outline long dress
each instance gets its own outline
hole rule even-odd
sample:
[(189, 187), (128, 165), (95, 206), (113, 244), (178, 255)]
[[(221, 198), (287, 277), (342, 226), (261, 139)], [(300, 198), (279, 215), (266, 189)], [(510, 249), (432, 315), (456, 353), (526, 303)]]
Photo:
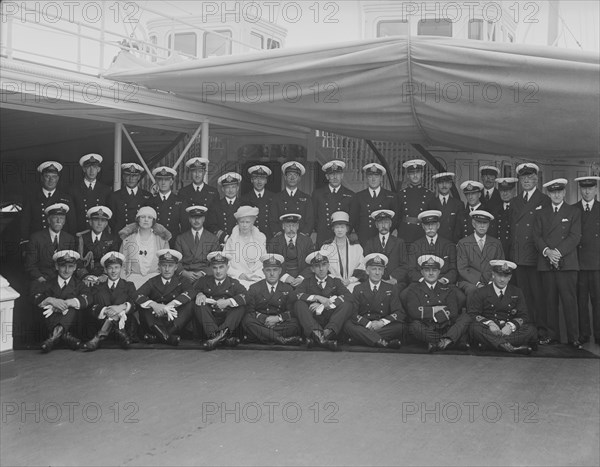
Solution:
[(327, 251), (329, 260), (329, 275), (333, 277), (350, 281), (347, 287), (351, 293), (354, 288), (365, 276), (365, 266), (362, 246), (359, 243), (351, 244), (347, 238), (345, 240), (346, 246), (345, 250), (338, 248), (335, 238), (329, 243), (322, 244), (321, 250)]
[[(262, 268), (261, 256), (267, 253), (266, 246), (266, 236), (255, 227), (254, 225), (249, 235), (244, 236), (240, 235), (239, 227), (235, 226), (223, 249), (223, 253), (229, 260), (228, 276), (239, 280), (242, 285), (248, 289), (253, 284), (265, 278)], [(249, 280), (243, 280), (239, 278), (243, 273), (251, 279)]]
[[(151, 278), (159, 274), (158, 265), (158, 259), (156, 253), (159, 249), (169, 248), (167, 235), (160, 230), (153, 229), (152, 235), (145, 241), (141, 239), (138, 229), (132, 229), (135, 231), (124, 237), (120, 251), (125, 257), (125, 261), (122, 268), (121, 277), (134, 283), (136, 289), (138, 288)], [(130, 232), (125, 227), (120, 233), (122, 237)]]

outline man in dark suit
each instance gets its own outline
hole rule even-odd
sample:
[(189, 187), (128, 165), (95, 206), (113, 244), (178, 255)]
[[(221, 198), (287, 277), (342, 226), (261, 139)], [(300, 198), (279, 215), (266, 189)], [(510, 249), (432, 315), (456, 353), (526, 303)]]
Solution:
[(268, 240), (275, 234), (271, 231), (270, 218), (270, 212), (272, 201), (274, 194), (265, 189), (268, 178), (272, 173), (271, 169), (264, 165), (254, 165), (248, 169), (248, 171), (253, 189), (241, 197), (241, 204), (259, 208), (259, 213), (255, 225), (265, 235)]
[(482, 196), (481, 194), (482, 209), (496, 216), (496, 214), (502, 205), (502, 201), (499, 193), (496, 187), (496, 179), (500, 173), (500, 171), (497, 167), (489, 165), (480, 167), (479, 169), (481, 181), (483, 185)]
[(69, 207), (69, 212), (66, 218), (65, 231), (74, 234), (76, 229), (75, 217), (72, 209), (73, 205), (71, 196), (61, 192), (57, 187), (63, 166), (59, 163), (54, 161), (48, 161), (41, 164), (37, 167), (37, 171), (40, 173), (41, 187), (34, 190), (25, 190), (23, 204), (23, 209), (21, 213), (21, 244), (25, 243), (29, 241), (30, 236), (34, 233), (48, 228), (46, 209), (48, 206), (60, 203)]
[(474, 233), (460, 240), (457, 245), (457, 268), (459, 277), (456, 285), (466, 294), (467, 300), (475, 290), (484, 286), (490, 282), (492, 273), (490, 263), (491, 260), (504, 259), (504, 253), (500, 241), (493, 237), (487, 234), (490, 222), (494, 220), (494, 216), (488, 212), (483, 210), (477, 210), (470, 213), (474, 228)]
[(88, 307), (91, 302), (89, 289), (73, 275), (76, 268), (76, 264), (79, 259), (79, 254), (72, 250), (59, 250), (52, 256), (56, 266), (57, 274), (54, 278), (45, 282), (36, 290), (32, 290), (34, 304), (44, 310), (43, 314), (50, 337), (43, 342), (41, 347), (42, 353), (49, 353), (60, 339), (73, 350), (78, 350), (81, 346), (80, 339), (72, 335), (70, 331), (76, 322), (79, 314)]
[(175, 249), (182, 254), (182, 259), (179, 264), (179, 274), (191, 284), (206, 275), (212, 274), (212, 270), (208, 262), (207, 255), (212, 252), (219, 250), (220, 246), (217, 237), (203, 227), (207, 210), (205, 206), (191, 206), (185, 209), (189, 217), (189, 222), (191, 229), (187, 230), (178, 236), (175, 243)]
[(395, 214), (392, 210), (377, 210), (371, 214), (379, 233), (367, 241), (363, 254), (380, 253), (384, 254), (388, 259), (383, 278), (383, 281), (396, 286), (399, 292), (405, 289), (409, 282), (408, 275), (408, 256), (404, 239), (391, 235), (392, 220)]
[(582, 236), (578, 248), (578, 255), (580, 268), (577, 285), (578, 293), (579, 327), (580, 341), (584, 343), (588, 342), (591, 336), (592, 326), (590, 322), (590, 315), (589, 304), (591, 300), (591, 306), (593, 326), (593, 333), (596, 344), (600, 344), (600, 206), (596, 199), (600, 177), (596, 176), (587, 176), (574, 179), (578, 182), (582, 199), (576, 206), (581, 210)]
[[(217, 189), (205, 183), (204, 181), (209, 160), (201, 157), (196, 157), (188, 160), (185, 164), (189, 171), (192, 179), (192, 183), (180, 189), (178, 195), (182, 203), (182, 211), (191, 206), (205, 206), (210, 212), (213, 202), (219, 199), (219, 194)], [(181, 216), (182, 226), (182, 231), (186, 230), (190, 227), (187, 221), (187, 215), (183, 212)]]
[[(517, 166), (516, 170), (523, 193), (511, 201), (512, 216), (511, 221), (511, 250), (508, 256), (518, 267), (515, 272), (517, 285), (522, 291), (527, 303), (527, 309), (532, 323), (538, 323), (538, 314), (545, 312), (546, 298), (542, 283), (541, 276), (537, 270), (538, 254), (535, 243), (533, 230), (537, 213), (543, 208), (550, 205), (550, 198), (537, 189), (539, 167), (532, 163), (524, 163)], [(540, 338), (547, 337), (540, 328)]]
[(434, 194), (423, 186), (423, 177), (426, 161), (419, 159), (407, 160), (402, 164), (409, 182), (407, 186), (398, 193), (397, 214), (398, 237), (402, 238), (408, 245), (417, 240), (422, 234), (422, 230), (419, 225), (417, 216), (421, 212), (427, 209), (434, 199)]
[(338, 346), (336, 337), (340, 336), (345, 323), (352, 314), (354, 302), (352, 295), (339, 279), (328, 276), (329, 260), (326, 252), (316, 251), (307, 256), (306, 262), (310, 265), (313, 275), (302, 283), (296, 290), (294, 294), (294, 312), (301, 326), (309, 347), (313, 344), (332, 350), (337, 350)]
[(206, 223), (206, 229), (215, 234), (220, 244), (224, 244), (232, 232), (232, 230), (237, 224), (234, 214), (242, 204), (239, 197), (239, 185), (242, 179), (241, 175), (235, 172), (227, 172), (219, 177), (217, 182), (221, 187), (224, 193), (224, 197), (214, 201), (207, 214)]
[(480, 199), (483, 186), (479, 181), (468, 180), (459, 185), (466, 199), (466, 203), (463, 209), (459, 215), (459, 240), (473, 234), (474, 229), (470, 215), (471, 212), (477, 210), (483, 210)]
[(346, 163), (338, 160), (333, 160), (323, 165), (322, 169), (328, 181), (328, 185), (324, 187), (318, 188), (312, 193), (312, 201), (314, 209), (314, 218), (316, 221), (315, 229), (317, 233), (316, 244), (318, 249), (327, 240), (332, 239), (332, 233), (327, 220), (330, 219), (332, 214), (339, 211), (350, 212), (350, 206), (354, 192), (342, 185)]
[(138, 185), (144, 169), (138, 163), (123, 163), (121, 166), (123, 179), (125, 187), (110, 194), (108, 202), (108, 206), (113, 213), (110, 225), (113, 232), (117, 235), (123, 227), (136, 221), (136, 215), (139, 209), (144, 206), (151, 206), (152, 202), (152, 196), (148, 191), (141, 189)]
[(384, 254), (374, 253), (365, 257), (366, 269), (369, 280), (354, 287), (353, 297), (356, 304), (355, 313), (345, 324), (344, 331), (352, 344), (365, 345), (384, 348), (399, 348), (405, 335), (405, 314), (404, 309), (400, 301), (396, 287), (381, 281), (388, 261)]
[(102, 205), (107, 206), (108, 198), (113, 189), (97, 180), (101, 170), (101, 166), (103, 159), (101, 155), (92, 153), (83, 156), (78, 160), (84, 175), (83, 181), (71, 187), (70, 194), (73, 201), (73, 209), (76, 220), (76, 229), (73, 234), (86, 230), (88, 227), (88, 219), (86, 213), (93, 207)]
[(460, 199), (455, 198), (451, 195), (450, 191), (454, 183), (455, 174), (451, 172), (444, 172), (433, 175), (432, 178), (436, 183), (438, 192), (425, 210), (437, 210), (441, 212), (439, 235), (456, 244), (460, 238), (460, 225), (459, 220), (464, 209), (464, 205)]
[(267, 252), (280, 255), (284, 258), (282, 269), (281, 281), (290, 285), (294, 288), (298, 287), (302, 282), (312, 274), (310, 268), (306, 265), (305, 260), (308, 255), (314, 251), (314, 245), (310, 237), (301, 232), (298, 232), (301, 219), (301, 215), (297, 214), (285, 214), (280, 217), (283, 233), (283, 235), (277, 235), (270, 240), (267, 244)]
[(239, 343), (239, 339), (236, 335), (240, 324), (245, 314), (247, 301), (247, 291), (239, 281), (228, 276), (228, 258), (220, 252), (210, 252), (207, 257), (212, 269), (212, 275), (203, 276), (195, 283), (196, 299), (196, 306), (194, 311), (196, 318), (202, 327), (204, 334), (209, 339), (202, 344), (203, 350), (213, 350), (220, 345), (235, 346)]
[(165, 166), (161, 166), (155, 168), (152, 172), (158, 188), (158, 192), (153, 196), (151, 205), (155, 210), (157, 214), (157, 222), (167, 229), (172, 235), (170, 242), (171, 247), (175, 245), (175, 240), (181, 231), (181, 217), (184, 213), (182, 207), (182, 200), (172, 190), (174, 179), (177, 173), (174, 169)]
[(291, 286), (278, 280), (281, 275), (284, 258), (277, 254), (268, 254), (261, 257), (265, 278), (251, 285), (249, 289), (245, 316), (242, 323), (244, 331), (250, 341), (256, 341), (263, 344), (298, 345), (303, 341), (300, 335), (300, 327), (296, 318), (292, 316), (293, 296), (293, 290)]
[(106, 278), (105, 269), (100, 262), (101, 258), (111, 251), (119, 251), (121, 241), (119, 236), (109, 233), (107, 228), (113, 212), (105, 206), (95, 206), (86, 211), (90, 229), (78, 233), (78, 251), (82, 259), (82, 263), (77, 271), (77, 277), (83, 280), (89, 286), (95, 285), (100, 282), (105, 282)]
[[(31, 280), (40, 283), (52, 280), (57, 277), (57, 270), (53, 256), (57, 251), (66, 250), (75, 250), (77, 245), (74, 237), (63, 230), (66, 220), (66, 216), (70, 207), (62, 203), (56, 203), (45, 208), (45, 215), (47, 219), (49, 227), (34, 233), (30, 237), (27, 247), (24, 263), (24, 269), (28, 273)], [(35, 292), (36, 287), (32, 284), (32, 292)]]
[(512, 213), (511, 202), (515, 195), (515, 189), (518, 178), (497, 178), (496, 181), (498, 185), (498, 191), (502, 202), (495, 215), (495, 219), (490, 225), (489, 234), (496, 238), (501, 242), (505, 256), (509, 257), (511, 248), (511, 221)]
[(291, 161), (282, 165), (281, 169), (284, 175), (285, 188), (281, 192), (274, 195), (272, 202), (270, 213), (270, 220), (271, 230), (275, 236), (281, 233), (280, 220), (280, 216), (284, 214), (296, 213), (301, 215), (300, 232), (310, 236), (314, 228), (314, 211), (311, 197), (297, 188), (301, 178), (305, 173), (305, 167), (297, 161)]
[(95, 286), (92, 290), (92, 304), (91, 311), (92, 317), (101, 324), (101, 328), (92, 339), (83, 344), (82, 348), (86, 351), (96, 351), (100, 346), (102, 341), (106, 339), (110, 334), (114, 330), (122, 348), (126, 349), (130, 347), (130, 340), (125, 328), (129, 315), (135, 310), (136, 290), (133, 283), (120, 278), (122, 267), (126, 257), (119, 252), (111, 251), (100, 258), (100, 264), (104, 269), (107, 280)]
[(181, 332), (191, 320), (193, 316), (192, 310), (194, 294), (194, 288), (175, 273), (182, 256), (178, 251), (170, 249), (162, 249), (157, 251), (159, 274), (146, 281), (137, 291), (136, 303), (140, 310), (141, 319), (148, 332), (144, 337), (145, 341), (149, 343), (159, 342), (174, 346), (179, 345)]
[(434, 255), (423, 255), (417, 259), (424, 280), (415, 284), (407, 293), (407, 313), (411, 321), (409, 327), (411, 333), (417, 340), (427, 343), (429, 352), (442, 351), (451, 346), (467, 348), (466, 333), (470, 320), (467, 313), (459, 312), (458, 301), (455, 292), (456, 288), (438, 282), (440, 271), (444, 264), (444, 260)]
[(511, 353), (530, 354), (533, 348), (528, 345), (537, 346), (537, 331), (534, 324), (530, 324), (527, 309), (527, 305), (522, 292), (519, 288), (509, 283), (512, 273), (518, 267), (515, 263), (503, 260), (493, 260), (491, 264), (492, 268), (492, 283), (476, 290), (469, 301), (468, 312), (472, 319), (469, 330), (472, 341), (477, 343), (484, 347), (489, 347)]
[[(355, 193), (351, 203), (350, 218), (350, 222), (357, 235), (361, 246), (364, 248), (368, 240), (378, 233), (375, 223), (371, 215), (374, 211), (385, 209), (397, 212), (397, 202), (396, 195), (390, 191), (382, 187), (383, 178), (386, 173), (385, 168), (379, 164), (375, 163), (370, 163), (363, 167), (367, 180), (368, 188), (359, 192)], [(394, 222), (391, 229), (392, 232), (397, 226)]]
[(543, 185), (548, 191), (552, 205), (542, 208), (536, 216), (533, 230), (536, 247), (539, 253), (538, 258), (537, 269), (541, 272), (546, 298), (546, 307), (540, 314), (538, 318), (538, 326), (544, 326), (547, 331), (545, 338), (540, 340), (540, 344), (551, 344), (559, 341), (559, 299), (562, 303), (565, 320), (568, 343), (578, 349), (582, 348), (579, 338), (579, 327), (577, 307), (577, 274), (579, 267), (577, 248), (581, 239), (581, 211), (575, 206), (571, 206), (564, 202), (567, 180), (561, 178), (550, 181)]

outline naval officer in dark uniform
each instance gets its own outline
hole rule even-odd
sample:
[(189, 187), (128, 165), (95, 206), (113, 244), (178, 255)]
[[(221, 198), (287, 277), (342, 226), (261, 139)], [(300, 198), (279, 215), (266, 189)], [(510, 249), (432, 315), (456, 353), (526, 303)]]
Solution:
[[(583, 344), (588, 342), (593, 332), (595, 343), (600, 345), (600, 205), (596, 199), (600, 177), (596, 176), (576, 177), (582, 198), (576, 205), (581, 211), (582, 236), (578, 248), (578, 254), (580, 269), (577, 282), (580, 340)], [(591, 301), (591, 314), (592, 322), (590, 322), (590, 314), (589, 305)]]
[(496, 189), (496, 180), (501, 171), (498, 168), (490, 165), (486, 165), (479, 168), (481, 183), (482, 181), (483, 186), (481, 198), (482, 209), (490, 213), (495, 216), (502, 205), (502, 201), (498, 189)]
[[(374, 220), (370, 215), (375, 211), (384, 209), (397, 212), (397, 202), (395, 194), (382, 187), (383, 178), (386, 173), (386, 169), (378, 163), (369, 163), (363, 167), (367, 180), (368, 188), (359, 192), (355, 193), (351, 203), (351, 209), (349, 214), (351, 226), (349, 234), (353, 227), (357, 235), (359, 243), (364, 248), (368, 240), (378, 233)], [(393, 222), (391, 230), (393, 232), (397, 225)]]
[(138, 186), (144, 169), (138, 163), (123, 163), (121, 165), (124, 187), (110, 194), (108, 201), (108, 206), (114, 214), (110, 223), (112, 232), (117, 233), (124, 227), (129, 224), (136, 222), (136, 215), (140, 208), (144, 206), (150, 206), (152, 203), (152, 195), (147, 191)]
[(217, 238), (220, 244), (224, 244), (232, 232), (232, 229), (238, 224), (234, 215), (241, 205), (239, 194), (239, 187), (242, 179), (241, 175), (235, 172), (227, 172), (219, 177), (217, 182), (221, 187), (223, 191), (224, 197), (213, 202), (212, 208), (208, 210), (206, 221), (206, 229), (214, 234)]
[(172, 235), (169, 245), (174, 246), (176, 238), (181, 231), (182, 202), (178, 195), (173, 192), (172, 189), (177, 172), (172, 168), (165, 166), (161, 166), (153, 169), (152, 173), (155, 179), (159, 191), (153, 197), (151, 206), (155, 209), (157, 216), (156, 222), (166, 228)]
[(482, 210), (482, 204), (480, 200), (483, 188), (483, 184), (477, 181), (467, 180), (460, 185), (460, 188), (465, 196), (466, 200), (466, 203), (459, 216), (459, 240), (464, 238), (474, 233), (474, 229), (470, 212), (477, 210)]
[(76, 227), (72, 198), (67, 194), (60, 191), (57, 187), (63, 166), (59, 163), (55, 161), (48, 161), (41, 164), (37, 167), (37, 171), (40, 173), (41, 187), (34, 190), (26, 190), (24, 194), (23, 208), (21, 214), (21, 243), (25, 243), (29, 241), (31, 234), (48, 228), (46, 209), (48, 206), (60, 203), (69, 207), (65, 220), (64, 230), (74, 236)]
[(489, 347), (511, 353), (529, 354), (533, 350), (529, 345), (537, 346), (537, 332), (534, 324), (530, 324), (526, 303), (522, 291), (517, 287), (509, 283), (512, 274), (517, 267), (515, 263), (504, 260), (494, 260), (490, 262), (492, 269), (492, 283), (475, 291), (468, 304), (468, 312), (472, 319), (469, 329), (471, 340), (483, 347)]
[(420, 212), (425, 211), (434, 199), (434, 194), (423, 186), (423, 175), (426, 162), (420, 159), (408, 160), (402, 164), (408, 179), (408, 185), (398, 193), (398, 208), (396, 212), (398, 219), (398, 235), (409, 245), (422, 236), (422, 230), (419, 224), (418, 215)]
[(79, 183), (74, 185), (70, 192), (73, 202), (73, 208), (76, 221), (76, 230), (73, 234), (86, 230), (88, 227), (88, 222), (87, 213), (90, 208), (101, 205), (106, 206), (110, 195), (113, 189), (97, 180), (101, 170), (101, 166), (103, 159), (101, 155), (92, 153), (83, 156), (78, 160), (84, 174), (84, 179)]
[[(511, 221), (511, 249), (508, 256), (518, 267), (515, 272), (517, 285), (522, 291), (527, 303), (527, 309), (532, 323), (536, 323), (538, 319), (538, 313), (544, 313), (546, 305), (545, 300), (546, 295), (543, 288), (541, 277), (537, 269), (538, 256), (533, 233), (535, 218), (541, 209), (551, 204), (549, 197), (537, 189), (539, 167), (535, 164), (531, 163), (522, 163), (516, 169), (523, 193), (511, 201), (512, 216)], [(543, 338), (547, 337), (541, 328), (538, 337)]]
[(459, 220), (464, 209), (464, 206), (461, 200), (453, 197), (451, 193), (451, 189), (454, 183), (455, 174), (451, 172), (444, 172), (433, 175), (432, 178), (435, 182), (437, 187), (437, 194), (430, 203), (426, 210), (436, 210), (441, 212), (439, 235), (447, 239), (456, 244), (460, 238), (460, 224)]
[(317, 233), (316, 242), (317, 249), (326, 241), (332, 238), (332, 234), (328, 224), (325, 220), (330, 219), (332, 214), (339, 211), (350, 212), (350, 206), (354, 192), (342, 185), (344, 174), (344, 170), (346, 166), (345, 162), (337, 160), (333, 160), (323, 165), (322, 169), (328, 181), (328, 185), (317, 189), (313, 192), (312, 199), (314, 210), (314, 218), (316, 221), (315, 229)]
[(264, 165), (254, 165), (247, 170), (250, 175), (250, 179), (253, 189), (241, 197), (241, 205), (246, 205), (259, 208), (259, 213), (255, 225), (269, 240), (275, 234), (271, 231), (270, 218), (270, 212), (272, 200), (274, 194), (265, 188), (269, 177), (272, 173), (271, 169)]
[(274, 195), (271, 206), (270, 219), (271, 230), (275, 236), (281, 233), (280, 215), (296, 213), (301, 215), (300, 232), (310, 236), (314, 228), (314, 211), (311, 197), (297, 188), (301, 178), (305, 173), (305, 167), (297, 161), (291, 161), (282, 165), (281, 169), (284, 175), (285, 188), (281, 192)]
[(508, 178), (496, 178), (498, 192), (502, 202), (497, 211), (495, 220), (490, 225), (490, 235), (500, 240), (506, 257), (510, 260), (511, 238), (511, 221), (512, 213), (511, 202), (515, 195), (515, 189), (518, 179), (510, 177)]
[(182, 224), (182, 231), (189, 229), (190, 227), (185, 209), (191, 206), (204, 206), (210, 211), (213, 202), (219, 199), (219, 194), (217, 189), (205, 183), (204, 181), (209, 161), (205, 158), (200, 157), (196, 157), (188, 160), (185, 164), (190, 173), (193, 182), (181, 188), (178, 193), (180, 200), (181, 198), (183, 212), (181, 216)]

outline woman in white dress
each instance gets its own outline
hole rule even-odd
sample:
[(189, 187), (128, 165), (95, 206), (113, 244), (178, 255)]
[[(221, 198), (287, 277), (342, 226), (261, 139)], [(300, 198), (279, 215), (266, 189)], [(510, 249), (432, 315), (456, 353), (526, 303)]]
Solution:
[(169, 248), (170, 233), (165, 227), (156, 223), (157, 213), (153, 208), (145, 206), (139, 209), (136, 215), (136, 222), (126, 226), (118, 233), (123, 241), (120, 251), (126, 258), (122, 269), (122, 278), (132, 281), (137, 289), (149, 279), (159, 273), (157, 252), (162, 249)]
[(262, 267), (261, 257), (267, 253), (266, 248), (266, 237), (254, 224), (259, 212), (259, 208), (248, 206), (240, 206), (234, 214), (237, 224), (233, 229), (224, 247), (223, 252), (229, 259), (229, 264), (228, 275), (233, 278), (239, 280), (241, 284), (248, 289), (251, 285), (265, 278)]
[(334, 235), (333, 239), (324, 243), (320, 250), (326, 252), (329, 259), (329, 274), (335, 278), (340, 278), (343, 283), (351, 292), (358, 283), (366, 278), (363, 250), (362, 246), (358, 243), (351, 242), (347, 237), (350, 227), (348, 212), (339, 211), (332, 214), (331, 219), (331, 225)]

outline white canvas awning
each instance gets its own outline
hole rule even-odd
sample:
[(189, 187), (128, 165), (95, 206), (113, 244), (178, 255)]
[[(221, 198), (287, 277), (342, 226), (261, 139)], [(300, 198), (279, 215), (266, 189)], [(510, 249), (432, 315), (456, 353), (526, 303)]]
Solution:
[(572, 157), (597, 157), (599, 152), (600, 112), (600, 58), (594, 53), (547, 47), (428, 37), (399, 37), (318, 47), (274, 50), (250, 54), (176, 63), (152, 67), (132, 65), (109, 71), (107, 77), (172, 92), (186, 98), (218, 105), (279, 121), (361, 138), (398, 141), (455, 148), (468, 151), (538, 158)]

